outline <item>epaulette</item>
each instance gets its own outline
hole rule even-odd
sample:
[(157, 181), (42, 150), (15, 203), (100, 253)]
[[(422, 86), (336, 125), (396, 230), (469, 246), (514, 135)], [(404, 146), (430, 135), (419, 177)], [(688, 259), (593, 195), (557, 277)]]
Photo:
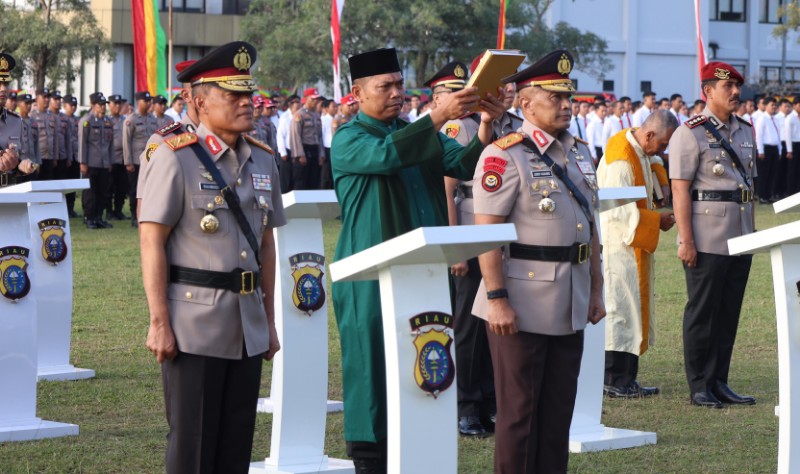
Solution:
[(692, 129), (702, 124), (707, 121), (707, 116), (701, 115), (697, 115), (685, 121), (685, 125), (691, 129)]
[(161, 136), (165, 136), (171, 133), (178, 131), (182, 126), (182, 122), (173, 122), (168, 125), (157, 130), (155, 133)]
[(523, 141), (525, 136), (520, 133), (514, 132), (497, 139), (492, 143), (502, 150), (505, 150)]
[(198, 142), (198, 136), (193, 133), (185, 133), (178, 135), (165, 139), (164, 143), (168, 146), (174, 151), (187, 147)]
[(276, 155), (275, 151), (270, 147), (266, 144), (260, 141), (249, 135), (243, 135), (246, 141), (251, 144), (266, 151), (272, 155)]
[(574, 138), (576, 142), (583, 144), (587, 146), (589, 146), (589, 142), (578, 137), (572, 137)]
[(738, 115), (734, 115), (739, 121), (741, 123), (751, 127), (753, 126), (751, 122)]

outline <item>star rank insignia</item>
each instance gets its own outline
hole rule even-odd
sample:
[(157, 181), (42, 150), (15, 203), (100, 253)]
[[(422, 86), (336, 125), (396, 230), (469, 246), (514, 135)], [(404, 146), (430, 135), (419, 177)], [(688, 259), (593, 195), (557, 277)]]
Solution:
[(324, 274), (323, 270), (325, 262), (324, 256), (310, 252), (306, 252), (291, 256), (289, 260), (292, 270), (292, 276), (295, 282), (292, 293), (292, 299), (296, 308), (309, 316), (315, 311), (320, 309), (324, 305), (326, 297), (325, 292), (325, 285), (323, 279)]
[(56, 265), (61, 262), (66, 258), (68, 251), (64, 237), (65, 233), (64, 229), (67, 222), (61, 219), (52, 218), (39, 221), (38, 226), (41, 234), (42, 242), (42, 246), (41, 253), (43, 258), (52, 265)]
[(439, 394), (450, 387), (455, 377), (455, 366), (451, 351), (453, 340), (453, 316), (440, 312), (424, 312), (413, 317), (409, 320), (414, 338), (413, 343), (416, 349), (416, 358), (414, 366), (414, 378), (418, 388), (437, 399)]

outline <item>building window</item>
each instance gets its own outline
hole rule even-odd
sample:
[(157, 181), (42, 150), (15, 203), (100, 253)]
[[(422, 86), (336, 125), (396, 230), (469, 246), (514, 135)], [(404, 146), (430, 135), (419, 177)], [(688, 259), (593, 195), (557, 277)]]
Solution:
[(774, 24), (783, 22), (779, 15), (779, 8), (788, 3), (788, 0), (760, 0), (759, 23), (772, 23)]
[(612, 80), (603, 80), (603, 84), (602, 86), (603, 92), (613, 92), (614, 90), (614, 81)]
[(652, 85), (651, 81), (641, 81), (640, 85), (640, 89), (642, 93), (646, 93), (651, 91), (652, 89)]
[(245, 15), (248, 11), (252, 0), (222, 0), (222, 14), (239, 15)]
[[(173, 12), (184, 12), (201, 13), (205, 12), (205, 7), (204, 0), (171, 0), (172, 4)], [(169, 11), (169, 4), (170, 0), (160, 0), (161, 6), (160, 11)]]
[(781, 68), (778, 66), (762, 66), (760, 69), (760, 80), (768, 82), (778, 82), (780, 77), (780, 72)]
[(747, 0), (709, 0), (710, 8), (710, 20), (715, 21), (744, 22), (746, 21)]

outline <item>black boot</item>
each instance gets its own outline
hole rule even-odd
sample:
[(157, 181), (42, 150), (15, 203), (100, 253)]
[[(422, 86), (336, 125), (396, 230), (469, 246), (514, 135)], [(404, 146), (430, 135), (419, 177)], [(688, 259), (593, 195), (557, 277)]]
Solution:
[(364, 458), (354, 457), (353, 461), (355, 469), (355, 474), (387, 474), (387, 469), (386, 462), (384, 459), (374, 458)]

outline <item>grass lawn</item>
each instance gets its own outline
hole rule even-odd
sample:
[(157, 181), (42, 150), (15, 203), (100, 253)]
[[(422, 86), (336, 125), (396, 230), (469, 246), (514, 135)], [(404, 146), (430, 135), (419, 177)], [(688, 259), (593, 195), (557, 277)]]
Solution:
[[(149, 321), (141, 280), (137, 232), (125, 222), (115, 222), (114, 229), (89, 231), (76, 219), (72, 219), (75, 285), (71, 363), (96, 370), (96, 379), (72, 382), (41, 382), (38, 386), (38, 417), (80, 425), (80, 436), (30, 442), (0, 444), (0, 473), (162, 473), (166, 431), (160, 374), (153, 356), (143, 347)], [(641, 359), (640, 382), (661, 387), (662, 395), (645, 400), (604, 402), (603, 423), (612, 427), (658, 432), (657, 446), (570, 456), (570, 472), (585, 473), (769, 473), (777, 470), (777, 418), (773, 415), (778, 396), (776, 335), (771, 271), (768, 256), (755, 256), (748, 285), (731, 372), (731, 386), (741, 393), (757, 396), (758, 405), (712, 410), (690, 407), (683, 366), (681, 324), (685, 293), (683, 271), (676, 257), (675, 229), (663, 235), (657, 254), (656, 301), (658, 337), (656, 345)], [(459, 473), (488, 473), (492, 471), (493, 438), (459, 441)], [(329, 398), (341, 400), (340, 348), (332, 308), (329, 304), (330, 349)], [(325, 450), (331, 457), (345, 457), (341, 414), (329, 414)], [(258, 414), (252, 459), (268, 457), (272, 415)], [(770, 206), (758, 206), (757, 228), (764, 229), (793, 220), (792, 216), (775, 216)], [(326, 255), (332, 255), (340, 223), (335, 221), (325, 225)], [(266, 365), (262, 382), (262, 396), (268, 396), (271, 369)], [(421, 456), (437, 455), (435, 446)]]

